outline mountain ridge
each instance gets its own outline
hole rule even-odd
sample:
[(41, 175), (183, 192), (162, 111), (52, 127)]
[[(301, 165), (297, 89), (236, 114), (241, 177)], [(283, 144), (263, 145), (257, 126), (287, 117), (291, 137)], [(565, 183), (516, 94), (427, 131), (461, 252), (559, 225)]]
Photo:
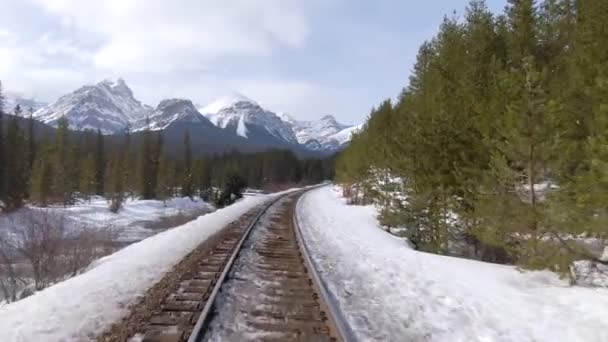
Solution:
[(64, 116), (68, 121), (71, 128), (76, 130), (99, 129), (105, 134), (113, 134), (124, 130), (136, 121), (147, 115), (151, 108), (144, 105), (134, 97), (133, 93), (124, 80), (119, 78), (116, 82), (104, 80), (96, 84), (85, 85), (68, 94), (62, 96), (56, 101), (38, 110), (33, 114), (34, 118), (55, 127), (59, 119)]
[(332, 115), (326, 115), (318, 120), (303, 121), (294, 119), (287, 114), (278, 114), (263, 107), (256, 101), (236, 92), (221, 97), (205, 106), (196, 105), (189, 99), (175, 98), (163, 100), (154, 108), (137, 100), (132, 90), (121, 77), (114, 81), (107, 79), (97, 83), (85, 85), (43, 106), (34, 112), (33, 118), (54, 127), (62, 116), (67, 118), (71, 129), (79, 130), (98, 129), (105, 135), (119, 134), (128, 131), (138, 132), (147, 129), (155, 131), (175, 130), (196, 127), (198, 131), (193, 131), (192, 135), (205, 134), (215, 137), (218, 143), (227, 142), (231, 148), (240, 148), (244, 144), (266, 148), (285, 148), (295, 150), (307, 149), (314, 152), (331, 153), (338, 151), (346, 145), (356, 126), (340, 124)]

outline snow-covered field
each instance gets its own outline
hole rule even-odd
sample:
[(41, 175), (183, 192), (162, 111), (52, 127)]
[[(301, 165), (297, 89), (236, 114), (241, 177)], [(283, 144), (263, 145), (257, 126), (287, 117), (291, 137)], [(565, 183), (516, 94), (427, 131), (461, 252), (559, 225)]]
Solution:
[[(45, 208), (29, 207), (24, 210), (44, 210), (63, 215), (69, 220), (73, 222), (77, 228), (113, 228), (118, 234), (117, 239), (121, 241), (137, 241), (157, 233), (146, 228), (146, 224), (165, 218), (178, 215), (190, 215), (214, 210), (213, 206), (199, 199), (179, 198), (171, 198), (164, 203), (158, 200), (127, 199), (118, 213), (113, 213), (108, 209), (109, 205), (105, 197), (93, 196), (90, 201), (79, 201), (76, 205), (65, 206), (52, 206)], [(0, 216), (0, 227), (12, 224), (11, 219), (18, 219), (20, 212), (13, 214)]]
[(521, 272), (513, 267), (423, 253), (411, 249), (406, 242), (379, 229), (375, 207), (348, 206), (335, 189), (324, 187), (305, 194), (298, 206), (298, 216), (305, 238), (321, 276), (328, 282), (329, 289), (337, 299), (341, 308), (360, 341), (548, 341), (568, 341), (595, 342), (608, 341), (608, 290), (570, 286), (550, 272)]
[(163, 232), (128, 246), (109, 256), (98, 260), (84, 273), (50, 287), (20, 301), (0, 307), (0, 341), (6, 342), (47, 341), (86, 341), (108, 328), (114, 322), (128, 313), (128, 306), (136, 301), (168, 271), (199, 244), (250, 209), (272, 198), (275, 195), (247, 197), (233, 205), (202, 216), (192, 222)]

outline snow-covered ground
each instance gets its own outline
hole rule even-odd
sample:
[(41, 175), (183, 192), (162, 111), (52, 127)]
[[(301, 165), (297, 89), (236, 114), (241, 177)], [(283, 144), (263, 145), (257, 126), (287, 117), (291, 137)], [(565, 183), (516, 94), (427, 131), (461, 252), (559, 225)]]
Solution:
[[(136, 241), (157, 233), (145, 227), (146, 224), (160, 219), (177, 215), (189, 215), (214, 210), (213, 206), (199, 199), (179, 198), (171, 198), (164, 203), (158, 200), (127, 199), (118, 213), (113, 213), (108, 209), (109, 204), (105, 198), (98, 196), (93, 196), (89, 202), (80, 200), (77, 204), (68, 206), (52, 206), (45, 208), (29, 207), (24, 210), (44, 210), (64, 215), (69, 220), (75, 223), (76, 228), (85, 228), (89, 227), (100, 228), (113, 228), (118, 234), (117, 239), (121, 241)], [(20, 212), (14, 214), (0, 216), (0, 227), (11, 224), (11, 220), (18, 219)]]
[(608, 290), (570, 286), (550, 272), (521, 272), (513, 267), (423, 253), (411, 249), (406, 242), (379, 229), (375, 208), (371, 206), (364, 207), (348, 206), (338, 191), (328, 186), (305, 194), (298, 206), (298, 216), (306, 241), (318, 269), (345, 315), (356, 336), (362, 341), (549, 341), (568, 341), (595, 342), (608, 341)]
[(109, 256), (98, 260), (84, 273), (50, 287), (20, 301), (0, 307), (0, 341), (12, 342), (41, 341), (85, 341), (90, 340), (128, 313), (128, 306), (136, 301), (167, 272), (198, 245), (220, 229), (252, 208), (270, 199), (275, 195), (247, 197), (233, 205), (202, 216), (195, 220), (182, 226), (168, 230), (128, 246)]

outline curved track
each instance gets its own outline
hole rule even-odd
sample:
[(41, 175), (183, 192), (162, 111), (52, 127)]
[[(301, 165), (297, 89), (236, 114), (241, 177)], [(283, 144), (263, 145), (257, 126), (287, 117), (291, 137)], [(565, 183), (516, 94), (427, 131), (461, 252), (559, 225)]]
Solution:
[(295, 208), (298, 198), (306, 191), (299, 191), (278, 197), (245, 220), (246, 224), (233, 224), (227, 227), (221, 239), (196, 263), (196, 267), (181, 278), (178, 289), (164, 298), (160, 307), (147, 322), (144, 329), (131, 337), (130, 341), (187, 341), (191, 342), (206, 341), (351, 341), (348, 330), (316, 272), (301, 238), (295, 217)]

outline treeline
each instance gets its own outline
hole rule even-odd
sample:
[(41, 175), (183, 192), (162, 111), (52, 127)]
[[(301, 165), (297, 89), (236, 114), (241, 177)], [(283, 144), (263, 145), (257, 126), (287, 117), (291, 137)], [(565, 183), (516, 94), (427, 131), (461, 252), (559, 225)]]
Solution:
[(364, 130), (357, 135), (337, 163), (336, 176), (354, 201), (374, 201), (382, 207), (380, 218), (386, 225), (407, 227), (410, 239), (422, 250), (445, 254), (456, 254), (489, 261), (518, 264), (530, 268), (548, 268), (567, 273), (572, 261), (578, 259), (595, 259), (583, 245), (573, 241), (573, 237), (605, 238), (608, 233), (608, 28), (608, 2), (593, 0), (509, 0), (503, 15), (493, 15), (482, 0), (470, 1), (464, 18), (445, 18), (437, 35), (421, 46), (408, 85), (393, 104), (389, 99), (372, 110)]
[(66, 118), (59, 119), (57, 129), (51, 134), (36, 138), (35, 122), (30, 114), (24, 115), (20, 107), (15, 108), (14, 115), (3, 115), (0, 88), (0, 198), (2, 211), (12, 211), (22, 207), (26, 202), (42, 206), (53, 204), (72, 205), (79, 199), (89, 200), (95, 195), (107, 197), (111, 211), (118, 212), (126, 198), (156, 199), (165, 200), (174, 196), (194, 197), (198, 196), (219, 206), (230, 204), (241, 195), (241, 191), (247, 186), (261, 188), (273, 186), (317, 183), (332, 176), (333, 168), (330, 160), (311, 159), (299, 160), (291, 151), (275, 150), (254, 154), (243, 154), (236, 152), (194, 159), (188, 131), (184, 132), (183, 149), (180, 158), (171, 158), (166, 150), (162, 132), (145, 130), (135, 143), (133, 137), (129, 132), (120, 137), (112, 137), (111, 142), (100, 131), (70, 132)]

